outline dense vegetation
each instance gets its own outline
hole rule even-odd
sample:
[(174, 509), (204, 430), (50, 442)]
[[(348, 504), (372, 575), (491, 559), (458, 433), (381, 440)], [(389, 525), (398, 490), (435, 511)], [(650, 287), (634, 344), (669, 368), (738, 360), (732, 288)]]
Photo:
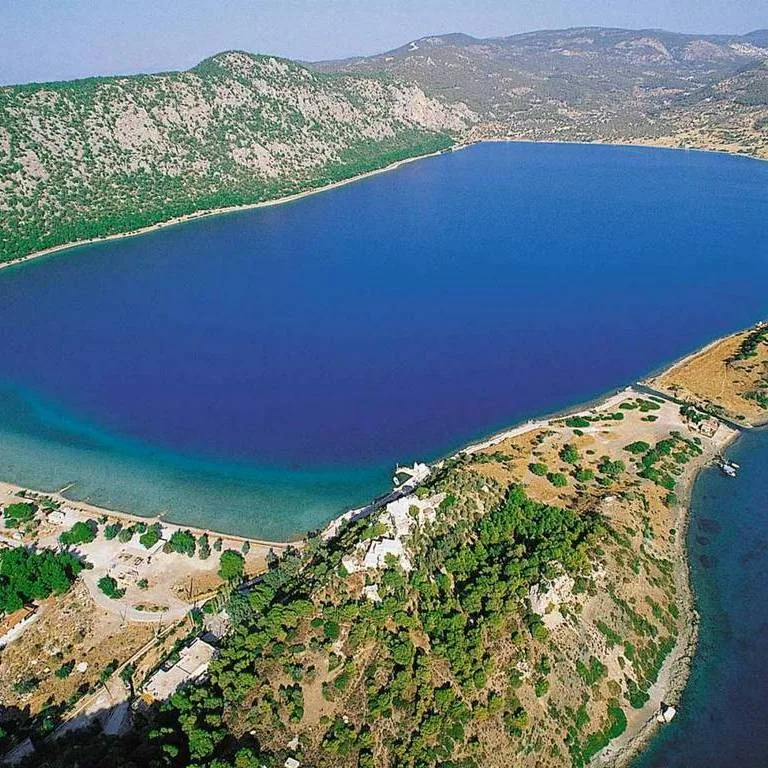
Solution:
[[(277, 767), (291, 754), (315, 768), (386, 765), (478, 768), (487, 762), (489, 743), (507, 757), (547, 754), (554, 763), (582, 767), (627, 725), (626, 709), (643, 706), (677, 635), (673, 566), (652, 543), (657, 535), (640, 483), (653, 490), (655, 479), (642, 474), (656, 469), (662, 485), (701, 449), (678, 433), (656, 442), (627, 443), (626, 461), (599, 454), (586, 443), (564, 440), (545, 455), (543, 441), (556, 433), (550, 430), (535, 442), (534, 455), (547, 456), (542, 477), (564, 475), (571, 498), (587, 500), (604, 487), (637, 515), (621, 522), (603, 517), (595, 503), (549, 504), (534, 500), (518, 484), (498, 485), (477, 473), (491, 464), (505, 465), (511, 457), (502, 452), (448, 461), (417, 494), (418, 499), (436, 499), (435, 517), (418, 524), (409, 539), (410, 568), (404, 570), (393, 557), (381, 571), (349, 574), (341, 562), (355, 547), (385, 534), (386, 526), (377, 518), (350, 523), (331, 541), (310, 537), (304, 550), (271, 559), (269, 571), (246, 591), (238, 589), (245, 558), (233, 549), (221, 553), (219, 574), (230, 582), (223, 595), (202, 607), (201, 617), (219, 610), (223, 599), (233, 626), (205, 680), (179, 690), (123, 741), (73, 735), (53, 752), (41, 744), (35, 764), (97, 766), (94, 755), (109, 754), (111, 765), (194, 766), (201, 768)], [(535, 591), (564, 578), (573, 585), (574, 601), (560, 608), (572, 623), (556, 636), (551, 635), (544, 608), (534, 608)], [(202, 555), (222, 547), (180, 529), (171, 550)], [(579, 604), (602, 599), (591, 633), (578, 636), (570, 648), (562, 643), (581, 627)], [(107, 576), (98, 584), (107, 595), (120, 597), (118, 584)], [(616, 422), (613, 413), (589, 415), (589, 425)], [(624, 587), (646, 579), (638, 601)], [(619, 658), (621, 673), (609, 672), (606, 653)], [(576, 492), (570, 477), (589, 486)], [(285, 746), (299, 733), (298, 749)], [(598, 572), (610, 573), (608, 580), (595, 582)], [(365, 587), (376, 587), (373, 598), (362, 593)]]
[(757, 349), (762, 344), (768, 342), (768, 325), (760, 325), (749, 332), (745, 337), (734, 354), (727, 360), (730, 364), (757, 356)]
[(71, 529), (62, 533), (59, 537), (59, 541), (66, 546), (76, 546), (80, 544), (90, 543), (96, 538), (98, 527), (97, 522), (90, 520), (86, 522), (79, 521), (74, 524)]
[(428, 99), (415, 87), (398, 85), (379, 79), (314, 74), (292, 62), (230, 51), (208, 60), (189, 72), (137, 77), (99, 78), (70, 82), (0, 88), (0, 262), (56, 245), (134, 230), (195, 212), (264, 201), (326, 185), (406, 158), (443, 149), (453, 142), (447, 131), (463, 128), (468, 123), (454, 111)]
[(12, 612), (35, 600), (40, 600), (53, 595), (60, 595), (68, 590), (84, 566), (78, 558), (68, 552), (56, 553), (46, 550), (34, 552), (22, 547), (0, 550), (0, 614)]
[(30, 522), (34, 517), (36, 509), (33, 504), (25, 502), (18, 502), (7, 505), (4, 510), (3, 515), (6, 527), (13, 528), (17, 528), (25, 523)]
[[(588, 544), (600, 531), (599, 518), (533, 502), (520, 487), (512, 487), (498, 506), (476, 526), (465, 520), (437, 538), (423, 541), (414, 570), (408, 574), (393, 565), (384, 572), (376, 604), (350, 594), (340, 557), (350, 544), (365, 535), (366, 522), (351, 525), (338, 540), (325, 544), (312, 538), (305, 554), (289, 553), (246, 598), (235, 593), (229, 610), (237, 625), (211, 668), (210, 682), (175, 693), (150, 732), (150, 747), (158, 764), (216, 766), (278, 765), (284, 759), (276, 734), (304, 715), (302, 686), (316, 679), (325, 659), (331, 674), (321, 684), (323, 698), (355, 716), (328, 718), (312, 765), (373, 765), (374, 730), (384, 725), (386, 748), (393, 765), (477, 765), (466, 730), (489, 716), (502, 718), (510, 735), (522, 732), (529, 718), (514, 694), (519, 681), (494, 668), (493, 644), (510, 635), (545, 637), (547, 632), (526, 606), (528, 587), (563, 568), (576, 574), (586, 569)], [(222, 553), (221, 565), (227, 577), (241, 573), (242, 555), (230, 550)], [(233, 739), (233, 723), (252, 732), (253, 737)], [(433, 653), (426, 655), (420, 636), (427, 639)], [(500, 679), (490, 687), (491, 674)]]

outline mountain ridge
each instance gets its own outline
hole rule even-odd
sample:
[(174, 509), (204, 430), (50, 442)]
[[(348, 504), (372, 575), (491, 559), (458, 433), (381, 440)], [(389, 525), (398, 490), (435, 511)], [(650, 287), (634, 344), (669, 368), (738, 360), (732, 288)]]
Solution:
[(12, 261), (50, 248), (133, 231), (212, 210), (273, 200), (323, 186), (460, 143), (492, 139), (629, 143), (712, 149), (768, 158), (768, 30), (755, 30), (745, 35), (704, 35), (595, 27), (577, 27), (482, 39), (461, 33), (427, 36), (375, 56), (305, 64), (277, 56), (230, 50), (211, 55), (187, 70), (0, 87), (0, 262)]
[(443, 104), (426, 96), (417, 85), (390, 82), (388, 78), (313, 72), (290, 60), (231, 51), (218, 54), (183, 72), (81, 80), (0, 88), (0, 262), (59, 245), (131, 231), (205, 210), (262, 202), (321, 187), (407, 158), (444, 149), (477, 118), (469, 109)]
[[(768, 158), (768, 138), (764, 130), (766, 115), (761, 66), (768, 60), (768, 32), (758, 29), (743, 35), (700, 35), (659, 30), (628, 30), (619, 28), (575, 27), (565, 30), (546, 30), (483, 39), (453, 34), (424, 37), (378, 55), (315, 64), (322, 71), (371, 74), (383, 71), (398, 79), (419, 84), (427, 93), (447, 104), (462, 101), (483, 118), (480, 126), (469, 133), (472, 140), (487, 139), (594, 141), (718, 149)], [(717, 94), (717, 107), (700, 97), (714, 90)]]

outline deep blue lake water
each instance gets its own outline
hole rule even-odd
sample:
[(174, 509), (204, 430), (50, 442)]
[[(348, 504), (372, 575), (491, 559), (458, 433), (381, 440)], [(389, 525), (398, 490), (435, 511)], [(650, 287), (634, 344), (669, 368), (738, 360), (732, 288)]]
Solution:
[(51, 490), (73, 482), (69, 496), (142, 513), (169, 512), (169, 518), (274, 538), (300, 533), (387, 489), (394, 461), (432, 458), (501, 426), (585, 400), (631, 381), (717, 336), (768, 316), (768, 268), (764, 234), (768, 211), (768, 163), (714, 154), (605, 146), (487, 144), (423, 161), (294, 203), (197, 221), (142, 236), (75, 249), (0, 272), (0, 478)]
[(732, 480), (716, 470), (706, 470), (695, 483), (688, 540), (692, 581), (701, 618), (699, 641), (688, 684), (682, 697), (678, 716), (657, 735), (648, 751), (636, 763), (634, 768), (690, 768), (695, 765), (710, 768), (755, 768), (768, 765), (768, 728), (766, 724), (766, 693), (768, 689), (768, 497), (768, 429), (745, 434), (727, 454), (742, 467), (738, 479)]

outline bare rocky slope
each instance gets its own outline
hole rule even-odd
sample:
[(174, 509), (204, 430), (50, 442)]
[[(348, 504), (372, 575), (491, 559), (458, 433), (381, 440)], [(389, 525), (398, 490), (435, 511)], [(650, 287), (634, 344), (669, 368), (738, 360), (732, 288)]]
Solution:
[(0, 88), (0, 261), (10, 261), (54, 246), (137, 229), (203, 211), (267, 200), (321, 186), (461, 142), (488, 138), (626, 142), (710, 148), (768, 157), (768, 31), (739, 36), (695, 36), (648, 30), (581, 28), (481, 40), (459, 34), (424, 38), (382, 55), (308, 65), (235, 51), (216, 55), (189, 71), (130, 77), (114, 77)]
[(473, 132), (473, 138), (497, 137), (535, 140), (610, 141), (642, 142), (724, 149), (768, 157), (768, 93), (766, 89), (768, 34), (765, 30), (743, 35), (687, 35), (654, 30), (576, 28), (485, 39), (456, 34), (427, 37), (381, 55), (317, 64), (319, 70), (363, 73), (386, 72), (403, 80), (415, 82), (446, 104), (464, 102), (484, 118), (480, 127)]
[(134, 229), (198, 211), (270, 199), (337, 181), (402, 159), (446, 147), (476, 119), (464, 105), (447, 105), (426, 96), (418, 86), (397, 84), (380, 77), (320, 74), (287, 60), (228, 51), (208, 59), (190, 71), (134, 77), (116, 77), (0, 88), (0, 261), (13, 259), (51, 246)]

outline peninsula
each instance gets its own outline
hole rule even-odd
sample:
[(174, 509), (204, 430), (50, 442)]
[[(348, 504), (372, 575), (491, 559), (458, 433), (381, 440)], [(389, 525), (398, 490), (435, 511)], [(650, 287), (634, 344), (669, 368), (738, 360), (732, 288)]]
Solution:
[[(333, 765), (572, 766), (625, 764), (681, 692), (696, 634), (684, 547), (690, 486), (700, 468), (717, 459), (740, 430), (768, 422), (768, 327), (760, 325), (713, 343), (651, 379), (581, 411), (526, 424), (471, 446), (435, 464), (401, 472), (392, 495), (290, 546), (268, 545), (80, 506), (4, 485), (0, 583), (6, 613), (0, 639), (1, 743), (11, 761), (55, 765), (129, 765), (136, 761), (172, 765)], [(62, 559), (63, 580), (39, 595), (14, 579), (14, 551), (57, 552), (85, 565)], [(24, 607), (8, 613), (14, 594)]]

